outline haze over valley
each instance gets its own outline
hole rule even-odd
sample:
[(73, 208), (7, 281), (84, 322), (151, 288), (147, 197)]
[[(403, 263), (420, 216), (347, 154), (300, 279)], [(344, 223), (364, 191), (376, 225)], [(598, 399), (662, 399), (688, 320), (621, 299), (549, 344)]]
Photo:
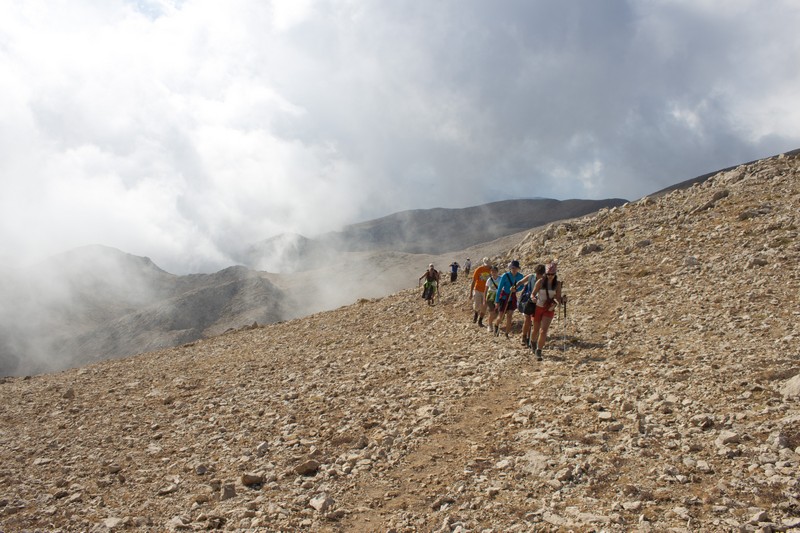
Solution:
[(174, 275), (161, 269), (150, 260), (104, 246), (88, 246), (60, 254), (25, 271), (7, 275), (0, 286), (2, 321), (0, 325), (0, 375), (39, 373), (174, 346), (251, 325), (274, 323), (352, 303), (361, 298), (379, 297), (410, 286), (431, 260), (443, 268), (453, 260), (464, 261), (471, 253), (475, 262), (500, 244), (491, 242), (552, 221), (582, 215), (604, 207), (620, 206), (625, 200), (586, 201), (580, 200), (559, 201), (542, 199), (508, 201), (470, 208), (421, 210), (394, 214), (378, 220), (360, 223), (312, 240), (301, 236), (263, 241), (242, 255), (242, 264), (209, 274)]

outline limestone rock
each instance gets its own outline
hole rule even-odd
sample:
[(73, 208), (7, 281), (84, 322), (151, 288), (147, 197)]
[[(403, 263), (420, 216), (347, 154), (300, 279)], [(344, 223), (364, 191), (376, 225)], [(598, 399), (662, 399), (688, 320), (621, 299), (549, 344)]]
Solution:
[(334, 500), (324, 493), (322, 493), (317, 495), (310, 499), (309, 504), (310, 507), (314, 508), (317, 512), (324, 513), (334, 505)]
[(789, 398), (796, 397), (800, 396), (800, 373), (790, 379), (783, 385), (781, 389), (781, 393), (785, 398)]

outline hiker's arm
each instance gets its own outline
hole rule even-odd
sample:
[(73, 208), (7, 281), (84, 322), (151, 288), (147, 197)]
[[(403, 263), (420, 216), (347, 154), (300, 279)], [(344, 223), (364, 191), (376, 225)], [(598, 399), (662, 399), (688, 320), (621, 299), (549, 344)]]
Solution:
[(537, 280), (532, 291), (532, 295), (534, 295), (538, 294), (538, 293), (541, 288), (542, 283), (544, 279), (544, 278)]

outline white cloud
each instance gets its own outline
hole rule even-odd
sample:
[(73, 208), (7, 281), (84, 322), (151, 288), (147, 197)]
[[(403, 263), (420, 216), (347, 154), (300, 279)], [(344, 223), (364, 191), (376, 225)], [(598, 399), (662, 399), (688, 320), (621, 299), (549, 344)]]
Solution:
[(728, 165), (798, 147), (800, 136), (798, 7), (792, 2), (655, 1), (557, 4), (543, 1), (508, 1), (502, 10), (480, 1), (409, 2), (349, 1), (160, 0), (55, 2), (34, 0), (0, 4), (0, 237), (6, 262), (13, 254), (28, 259), (95, 241), (152, 258), (161, 266), (176, 272), (222, 268), (238, 248), (281, 232), (319, 233), (352, 221), (410, 208), (472, 205), (507, 197), (636, 197), (681, 180)]

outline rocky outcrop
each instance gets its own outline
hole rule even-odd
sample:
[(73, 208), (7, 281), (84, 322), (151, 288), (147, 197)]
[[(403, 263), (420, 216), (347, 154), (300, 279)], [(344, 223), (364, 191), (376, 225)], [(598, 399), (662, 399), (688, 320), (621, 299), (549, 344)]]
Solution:
[(556, 256), (569, 300), (566, 316), (561, 308), (541, 363), (519, 344), (519, 317), (511, 338), (495, 337), (472, 323), (465, 280), (443, 284), (437, 306), (424, 305), (417, 287), (298, 320), (234, 332), (166, 350), (49, 375), (4, 379), (0, 386), (0, 529), (83, 531), (159, 530), (460, 531), (788, 531), (800, 527), (800, 401), (796, 393), (800, 259), (796, 208), (800, 203), (797, 157), (777, 157), (729, 170), (698, 185), (534, 231), (494, 262), (520, 259), (525, 270)]

